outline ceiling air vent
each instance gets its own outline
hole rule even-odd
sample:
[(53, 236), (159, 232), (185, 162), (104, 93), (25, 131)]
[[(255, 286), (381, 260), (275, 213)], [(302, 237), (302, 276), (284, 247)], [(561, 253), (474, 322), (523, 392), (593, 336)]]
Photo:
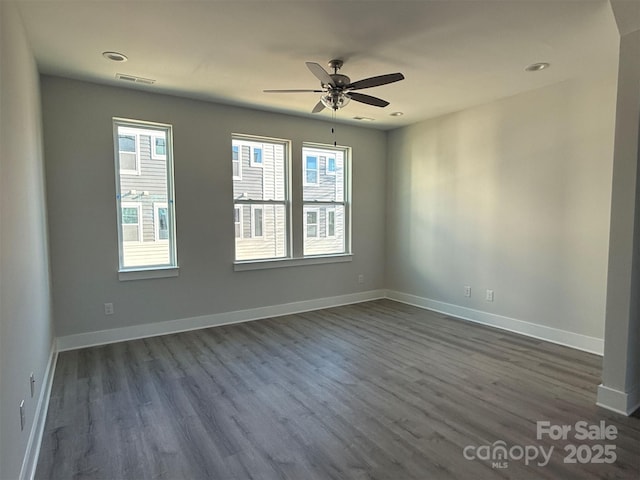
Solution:
[(117, 73), (115, 78), (128, 82), (141, 84), (152, 85), (155, 83), (155, 80), (151, 79), (144, 78), (131, 75), (121, 74), (122, 73)]

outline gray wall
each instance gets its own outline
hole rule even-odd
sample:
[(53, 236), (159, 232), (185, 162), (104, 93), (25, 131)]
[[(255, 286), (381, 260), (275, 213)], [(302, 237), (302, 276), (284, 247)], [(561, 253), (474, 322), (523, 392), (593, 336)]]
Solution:
[[(382, 288), (384, 279), (384, 208), (386, 133), (375, 130), (339, 125), (336, 132), (338, 143), (353, 147), (353, 262), (238, 272), (233, 272), (234, 242), (231, 153), (231, 133), (240, 133), (292, 139), (294, 175), (301, 175), (301, 150), (303, 141), (333, 144), (330, 123), (125, 89), (44, 76), (41, 80), (42, 88), (48, 200), (56, 333), (60, 336), (339, 295)], [(117, 277), (118, 257), (114, 187), (112, 116), (173, 124), (179, 277), (173, 278), (119, 282)], [(115, 315), (106, 317), (103, 313), (104, 302), (114, 302)], [(357, 276), (364, 273), (365, 284), (357, 285)]]
[[(616, 84), (615, 71), (599, 79), (569, 81), (393, 131), (389, 134), (387, 200), (389, 227), (387, 250), (387, 287), (397, 291), (593, 337), (603, 338), (606, 290)], [(485, 301), (485, 289), (495, 290), (495, 302)], [(471, 299), (463, 296), (463, 285), (472, 286)]]
[[(36, 66), (25, 37), (21, 21), (13, 5), (0, 1), (0, 196), (0, 479), (14, 479), (18, 477), (34, 422), (34, 415), (52, 345), (53, 336), (51, 319), (44, 183), (40, 119), (40, 98)], [(24, 431), (20, 430), (18, 405), (21, 399), (25, 399), (26, 423)], [(34, 372), (37, 383), (35, 397), (30, 397), (29, 372)]]

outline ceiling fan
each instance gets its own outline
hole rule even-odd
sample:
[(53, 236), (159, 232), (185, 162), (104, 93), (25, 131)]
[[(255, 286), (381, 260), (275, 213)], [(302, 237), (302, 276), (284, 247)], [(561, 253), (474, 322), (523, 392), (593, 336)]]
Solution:
[(330, 61), (328, 65), (335, 73), (329, 74), (319, 63), (306, 62), (306, 67), (321, 81), (321, 89), (264, 90), (265, 93), (322, 93), (321, 99), (312, 110), (312, 113), (318, 113), (326, 107), (335, 111), (345, 106), (351, 100), (379, 107), (386, 107), (390, 103), (382, 99), (353, 91), (384, 85), (405, 79), (402, 73), (394, 73), (366, 78), (352, 83), (349, 77), (337, 72), (343, 65), (343, 61), (335, 59)]

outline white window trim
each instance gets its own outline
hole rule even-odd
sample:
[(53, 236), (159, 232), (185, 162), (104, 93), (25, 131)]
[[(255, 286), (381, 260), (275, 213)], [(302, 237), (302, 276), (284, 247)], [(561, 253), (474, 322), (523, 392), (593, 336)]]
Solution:
[[(118, 132), (118, 153), (118, 159), (119, 173), (127, 175), (141, 175), (141, 165), (140, 142), (140, 135), (138, 130), (130, 129), (125, 127), (121, 127)], [(119, 135), (134, 136), (135, 140), (135, 145), (136, 149), (135, 153), (136, 159), (136, 169), (122, 169), (120, 166), (120, 153), (127, 153), (129, 154), (133, 152), (124, 152), (120, 150)]]
[[(328, 238), (336, 238), (336, 208), (334, 207), (329, 207), (325, 209), (325, 237)], [(329, 213), (333, 213), (334, 219), (334, 231), (333, 235), (329, 235)]]
[(168, 242), (168, 238), (166, 239), (160, 239), (160, 234), (159, 236), (160, 231), (159, 226), (160, 226), (159, 217), (159, 208), (165, 208), (168, 210), (168, 202), (154, 202), (153, 206), (154, 210), (154, 226), (155, 242)]
[[(251, 205), (251, 217), (250, 221), (251, 225), (251, 232), (252, 238), (260, 239), (264, 239), (265, 235), (264, 234), (265, 227), (264, 212), (264, 206), (260, 205)], [(261, 216), (262, 230), (262, 235), (256, 235), (255, 230), (256, 223), (255, 220), (255, 211), (259, 209), (262, 213)]]
[(165, 151), (166, 153), (167, 144), (166, 136), (164, 135), (159, 135), (156, 133), (151, 135), (150, 148), (151, 146), (151, 157), (152, 159), (161, 160), (166, 160), (166, 154), (162, 155), (157, 154), (155, 150), (156, 146), (155, 142), (156, 138), (161, 138), (165, 140)]
[[(237, 144), (235, 145), (234, 146), (232, 142), (232, 176), (233, 180), (242, 180), (242, 144)], [(235, 146), (238, 150), (238, 158), (236, 162), (233, 158), (233, 149)], [(237, 161), (238, 166), (238, 175), (233, 175), (233, 164), (236, 163)]]
[(124, 240), (124, 233), (122, 243), (133, 244), (143, 243), (142, 212), (142, 206), (140, 202), (124, 202), (124, 201), (120, 203), (120, 220), (121, 228), (124, 229), (125, 225), (130, 226), (134, 224), (125, 224), (122, 222), (123, 218), (122, 210), (125, 208), (136, 208), (138, 213), (137, 215), (138, 221), (137, 226), (138, 240)]
[[(315, 186), (319, 185), (320, 167), (320, 156), (316, 154), (312, 155), (305, 155), (303, 163), (303, 186)], [(309, 170), (307, 167), (307, 159), (310, 157), (316, 158), (316, 168), (311, 170), (316, 172), (316, 182), (307, 182), (307, 171)]]
[[(304, 234), (305, 238), (320, 238), (320, 208), (305, 208), (304, 211)], [(308, 225), (307, 219), (309, 211), (316, 213), (316, 224), (315, 222), (316, 230), (316, 235), (311, 237), (308, 233)], [(313, 225), (315, 224), (310, 224)]]

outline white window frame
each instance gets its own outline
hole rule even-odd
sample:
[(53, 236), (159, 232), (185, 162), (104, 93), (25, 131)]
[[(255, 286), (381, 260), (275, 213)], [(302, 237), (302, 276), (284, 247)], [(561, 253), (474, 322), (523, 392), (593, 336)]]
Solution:
[[(242, 180), (242, 145), (232, 145), (232, 176), (233, 180)], [(238, 168), (238, 175), (234, 175), (233, 172), (233, 164), (237, 162)], [(237, 148), (238, 155), (238, 159), (234, 161), (233, 156), (234, 148)]]
[[(315, 186), (319, 185), (320, 169), (320, 155), (305, 155), (303, 162), (303, 186)], [(316, 182), (308, 182), (307, 172), (309, 171), (308, 167), (307, 158), (316, 158), (316, 168), (311, 170), (316, 172)]]
[[(258, 206), (254, 205), (251, 205), (251, 216), (250, 220), (251, 230), (251, 234), (252, 238), (259, 239), (264, 239), (265, 235), (264, 234), (265, 227), (264, 212), (264, 208), (262, 205)], [(261, 214), (261, 234), (259, 235), (256, 234), (256, 229), (255, 212), (260, 210)]]
[[(306, 180), (306, 161), (307, 157), (319, 157), (324, 156), (328, 158), (332, 157), (336, 158), (336, 171), (338, 170), (337, 163), (338, 152), (342, 153), (343, 201), (335, 201), (304, 200), (304, 186), (314, 186), (317, 184), (307, 184), (303, 182), (303, 199), (302, 206), (303, 212), (312, 208), (320, 208), (324, 207), (327, 211), (332, 208), (335, 212), (334, 222), (337, 217), (337, 211), (338, 207), (342, 207), (344, 218), (344, 251), (339, 253), (315, 254), (303, 255), (303, 258), (310, 258), (319, 256), (324, 257), (351, 255), (351, 147), (333, 146), (304, 142), (302, 152), (304, 174), (303, 179)], [(307, 235), (306, 215), (304, 215), (303, 224), (303, 238), (314, 238)], [(335, 231), (333, 236), (328, 238), (336, 238)], [(325, 227), (327, 227), (327, 220), (325, 217)], [(331, 152), (337, 152), (332, 156)], [(320, 168), (319, 161), (318, 162), (318, 168)], [(326, 235), (328, 230), (324, 230)]]
[[(173, 158), (173, 133), (172, 125), (115, 117), (113, 117), (113, 133), (115, 165), (116, 195), (116, 206), (118, 213), (117, 217), (119, 262), (119, 280), (136, 280), (153, 278), (174, 277), (178, 275), (178, 267), (176, 233)], [(123, 194), (121, 190), (121, 178), (119, 148), (119, 134), (129, 134), (129, 132), (135, 133), (139, 142), (140, 135), (147, 135), (152, 136), (159, 131), (164, 133), (166, 144), (166, 191), (168, 215), (169, 237), (169, 258), (167, 263), (155, 265), (131, 266), (124, 266), (124, 259), (122, 225), (122, 206), (130, 203), (123, 199)], [(143, 211), (140, 207), (139, 216), (139, 237), (141, 242), (143, 241), (144, 227)], [(137, 154), (140, 155), (139, 143), (137, 147)], [(140, 161), (138, 157), (138, 168), (140, 168)]]
[[(140, 143), (140, 135), (138, 131), (131, 129), (125, 127), (120, 130), (118, 134), (119, 135), (133, 136), (135, 140), (135, 149), (136, 147), (135, 155), (136, 169), (119, 169), (119, 174), (132, 175), (141, 175), (141, 166)], [(119, 156), (123, 153), (129, 154), (133, 152), (123, 152), (118, 149), (118, 165), (120, 160)], [(117, 144), (119, 148), (119, 140)]]
[[(304, 211), (304, 234), (305, 238), (320, 238), (320, 208), (306, 208)], [(308, 223), (308, 213), (312, 212), (316, 214), (316, 223), (310, 225), (315, 225), (316, 229), (316, 235), (309, 235), (308, 228), (309, 224)]]
[(169, 239), (160, 239), (160, 232), (159, 209), (164, 208), (168, 209), (168, 202), (154, 202), (153, 206), (154, 210), (154, 224), (155, 242), (168, 242)]
[[(336, 209), (331, 207), (329, 207), (325, 209), (325, 237), (328, 238), (335, 238), (336, 236)], [(333, 235), (329, 234), (329, 224), (330, 226), (329, 217), (329, 213), (333, 214), (334, 221), (333, 224)]]
[(156, 139), (161, 138), (165, 140), (165, 153), (167, 150), (167, 141), (166, 136), (160, 135), (154, 134), (156, 135), (151, 135), (150, 141), (151, 153), (151, 158), (157, 160), (166, 160), (166, 152), (164, 155), (158, 154), (156, 152), (156, 142), (155, 144)]
[[(144, 239), (143, 238), (142, 206), (140, 202), (126, 202), (122, 201), (120, 205), (120, 213), (119, 222), (124, 230), (125, 225), (123, 222), (123, 208), (135, 208), (137, 211), (137, 217), (138, 221), (136, 225), (137, 235), (138, 240), (124, 240), (124, 235), (122, 235), (122, 241), (128, 243), (126, 244), (142, 243)], [(135, 225), (133, 224), (125, 224), (128, 226)]]

